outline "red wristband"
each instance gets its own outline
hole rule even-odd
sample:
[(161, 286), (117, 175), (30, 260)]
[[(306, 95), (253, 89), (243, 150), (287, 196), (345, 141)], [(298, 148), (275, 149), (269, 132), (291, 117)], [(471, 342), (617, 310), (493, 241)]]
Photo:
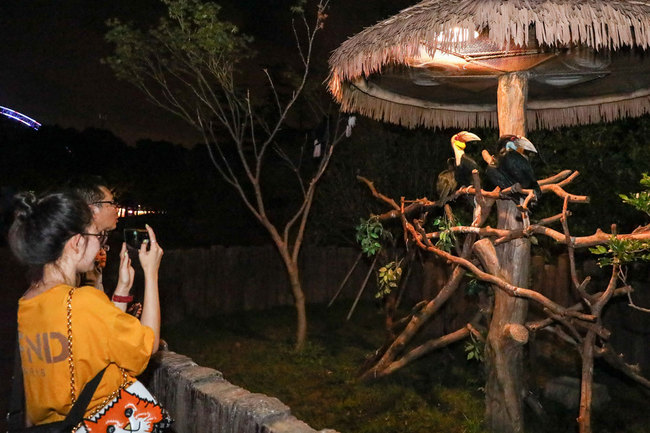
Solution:
[(128, 303), (133, 301), (133, 295), (123, 296), (113, 294), (112, 299), (114, 302), (123, 303)]

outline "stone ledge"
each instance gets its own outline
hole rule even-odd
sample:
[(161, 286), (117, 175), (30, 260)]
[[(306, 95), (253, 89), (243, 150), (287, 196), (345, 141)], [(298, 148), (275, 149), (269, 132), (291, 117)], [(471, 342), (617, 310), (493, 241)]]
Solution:
[(291, 415), (290, 408), (276, 398), (256, 393), (252, 393), (225, 380), (221, 372), (214, 369), (199, 366), (187, 356), (168, 351), (160, 351), (153, 357), (147, 370), (141, 378), (151, 391), (169, 411), (175, 421), (173, 428), (178, 433), (206, 433), (210, 432), (229, 433), (338, 433), (334, 430), (326, 429), (319, 432)]

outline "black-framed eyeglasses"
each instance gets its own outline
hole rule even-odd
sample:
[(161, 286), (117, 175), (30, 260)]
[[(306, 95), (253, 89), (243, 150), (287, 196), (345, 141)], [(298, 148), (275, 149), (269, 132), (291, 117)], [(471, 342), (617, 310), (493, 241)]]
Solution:
[(98, 238), (100, 245), (100, 246), (105, 247), (109, 236), (110, 235), (106, 232), (103, 232), (99, 233), (80, 233), (81, 235), (86, 236), (94, 236)]
[(119, 203), (115, 200), (103, 200), (99, 201), (96, 201), (91, 203), (91, 204), (96, 205), (107, 204), (114, 207), (119, 207)]

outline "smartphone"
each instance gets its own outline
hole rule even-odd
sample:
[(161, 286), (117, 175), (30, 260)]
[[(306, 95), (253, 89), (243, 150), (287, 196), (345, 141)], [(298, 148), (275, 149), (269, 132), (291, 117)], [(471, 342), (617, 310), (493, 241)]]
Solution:
[(146, 229), (128, 228), (123, 229), (124, 237), (124, 241), (126, 242), (127, 246), (137, 250), (139, 250), (144, 240), (149, 240), (149, 234)]

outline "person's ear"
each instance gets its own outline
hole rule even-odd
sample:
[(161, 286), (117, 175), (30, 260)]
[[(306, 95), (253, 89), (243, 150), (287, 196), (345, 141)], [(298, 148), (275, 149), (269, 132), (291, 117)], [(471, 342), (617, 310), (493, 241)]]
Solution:
[(66, 242), (66, 248), (70, 248), (74, 253), (78, 253), (81, 249), (83, 236), (81, 234), (77, 234), (73, 236)]
[(98, 206), (93, 205), (89, 205), (89, 207), (93, 216), (93, 217), (97, 214), (98, 214), (100, 210)]

